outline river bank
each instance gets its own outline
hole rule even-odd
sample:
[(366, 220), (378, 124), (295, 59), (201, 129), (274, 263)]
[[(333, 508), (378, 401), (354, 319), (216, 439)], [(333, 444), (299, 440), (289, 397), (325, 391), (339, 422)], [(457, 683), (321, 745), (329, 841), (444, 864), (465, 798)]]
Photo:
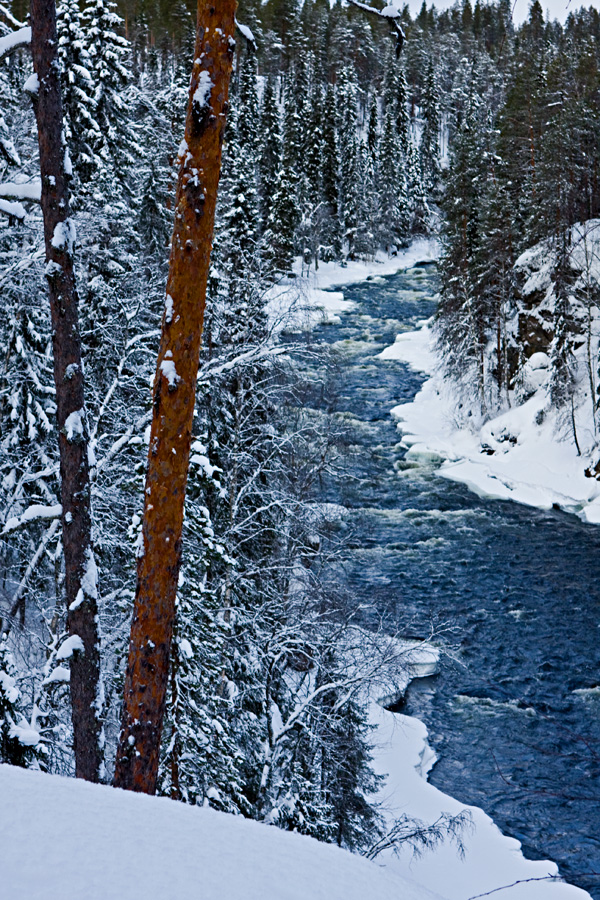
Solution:
[[(571, 414), (561, 416), (554, 410), (549, 410), (546, 389), (548, 375), (547, 358), (533, 361), (527, 376), (538, 386), (528, 400), (484, 421), (462, 415), (454, 386), (444, 379), (429, 322), (424, 322), (418, 330), (399, 334), (394, 343), (383, 351), (382, 359), (402, 362), (429, 376), (413, 402), (395, 406), (392, 410), (411, 460), (441, 461), (439, 475), (463, 483), (480, 496), (495, 499), (510, 500), (540, 509), (557, 508), (577, 515), (590, 524), (600, 524), (600, 483), (594, 478), (586, 477), (585, 471), (591, 464), (596, 437), (586, 429), (585, 423), (593, 420), (589, 402), (584, 403)], [(573, 419), (579, 445), (574, 440)]]

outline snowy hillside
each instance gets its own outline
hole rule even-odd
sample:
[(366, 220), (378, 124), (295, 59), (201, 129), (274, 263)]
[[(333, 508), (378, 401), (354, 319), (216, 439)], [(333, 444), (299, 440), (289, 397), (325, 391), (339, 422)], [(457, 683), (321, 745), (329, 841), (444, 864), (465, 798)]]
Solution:
[(2, 849), (0, 896), (5, 900), (162, 900), (197, 897), (207, 900), (389, 900), (434, 900), (435, 894), (346, 851), (254, 822), (217, 812), (74, 780), (0, 766), (0, 794), (3, 799), (3, 814), (0, 818), (0, 845)]

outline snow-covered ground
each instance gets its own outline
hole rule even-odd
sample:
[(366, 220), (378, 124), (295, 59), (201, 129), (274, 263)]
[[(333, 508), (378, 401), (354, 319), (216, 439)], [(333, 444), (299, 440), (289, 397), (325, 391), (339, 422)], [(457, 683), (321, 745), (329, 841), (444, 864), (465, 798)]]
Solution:
[[(470, 427), (457, 417), (457, 400), (454, 388), (443, 379), (435, 353), (430, 327), (426, 322), (419, 330), (398, 335), (395, 343), (382, 352), (383, 359), (404, 361), (414, 368), (430, 375), (413, 402), (395, 407), (392, 412), (402, 433), (402, 441), (409, 446), (408, 457), (417, 460), (444, 460), (438, 473), (447, 478), (464, 483), (481, 496), (511, 500), (544, 509), (556, 506), (579, 515), (587, 522), (600, 523), (600, 482), (583, 474), (589, 462), (577, 453), (570, 421), (558, 421), (556, 413), (548, 412), (545, 382), (547, 375), (547, 358), (531, 358), (529, 377), (540, 386), (529, 400), (476, 427)], [(591, 420), (591, 410), (582, 407), (577, 413), (579, 438), (584, 454), (588, 436), (582, 423)]]
[[(515, 900), (584, 900), (589, 894), (552, 879), (557, 869), (553, 863), (525, 861), (517, 841), (504, 837), (481, 810), (471, 809), (474, 829), (464, 832), (465, 855), (461, 859), (453, 843), (444, 843), (415, 860), (407, 850), (399, 856), (381, 855), (374, 863), (332, 846), (266, 825), (215, 811), (66, 778), (0, 765), (0, 848), (0, 898), (8, 900), (160, 900), (197, 897), (207, 900), (454, 900), (468, 900), (486, 892)], [(390, 820), (402, 813), (433, 823), (441, 812), (456, 814), (464, 807), (428, 784), (425, 778), (434, 758), (426, 743), (426, 727), (415, 719), (386, 712), (373, 701), (372, 718), (377, 727), (376, 767), (390, 776), (382, 795)]]
[(0, 794), (3, 803), (0, 818), (0, 897), (4, 900), (180, 900), (197, 897), (206, 900), (382, 900), (435, 900), (435, 895), (399, 875), (335, 847), (262, 824), (210, 810), (79, 781), (0, 765)]
[(459, 855), (456, 844), (448, 839), (415, 859), (408, 849), (396, 856), (387, 852), (376, 859), (391, 872), (410, 879), (447, 900), (468, 900), (493, 892), (493, 897), (499, 900), (583, 900), (590, 895), (583, 890), (554, 879), (558, 870), (555, 863), (548, 861), (529, 861), (521, 853), (519, 841), (503, 835), (490, 818), (481, 809), (465, 806), (427, 783), (427, 775), (435, 761), (435, 756), (427, 742), (427, 729), (419, 719), (390, 713), (373, 702), (371, 720), (377, 725), (375, 765), (377, 771), (389, 775), (381, 796), (390, 819), (403, 813), (431, 824), (444, 812), (454, 816), (467, 809), (470, 814), (472, 825), (464, 829), (461, 835), (465, 854)]

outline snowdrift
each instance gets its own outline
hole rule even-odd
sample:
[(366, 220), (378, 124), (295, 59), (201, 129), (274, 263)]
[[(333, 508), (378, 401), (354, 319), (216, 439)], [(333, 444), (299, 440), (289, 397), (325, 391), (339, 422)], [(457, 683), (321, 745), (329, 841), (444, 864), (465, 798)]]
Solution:
[(0, 794), (3, 803), (0, 818), (0, 897), (4, 900), (165, 900), (196, 898), (207, 900), (435, 900), (436, 895), (355, 855), (308, 838), (205, 808), (191, 807), (168, 799), (130, 793), (107, 787), (0, 765)]

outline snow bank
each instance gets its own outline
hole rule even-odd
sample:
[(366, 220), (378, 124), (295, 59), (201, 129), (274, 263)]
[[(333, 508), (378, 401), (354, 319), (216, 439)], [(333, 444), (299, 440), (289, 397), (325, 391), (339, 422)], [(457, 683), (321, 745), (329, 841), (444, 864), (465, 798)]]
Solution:
[(391, 414), (397, 419), (403, 442), (409, 447), (407, 457), (424, 461), (443, 460), (439, 475), (463, 483), (480, 496), (498, 499), (507, 499), (543, 509), (555, 507), (577, 514), (586, 521), (600, 524), (600, 483), (584, 474), (588, 462), (585, 458), (586, 444), (593, 445), (594, 436), (587, 433), (585, 423), (592, 420), (590, 409), (584, 404), (576, 411), (577, 428), (583, 456), (579, 456), (573, 439), (570, 421), (560, 421), (555, 412), (547, 412), (546, 383), (548, 372), (543, 360), (530, 358), (528, 376), (535, 392), (526, 403), (512, 408), (481, 425), (460, 418), (455, 390), (442, 378), (428, 322), (417, 331), (399, 334), (395, 343), (380, 354), (384, 359), (401, 361), (431, 376), (412, 402), (395, 407)]
[(80, 781), (4, 766), (0, 766), (2, 872), (0, 878), (0, 895), (11, 900), (109, 900), (161, 900), (197, 897), (207, 900), (382, 900), (435, 900), (435, 895), (408, 879), (340, 849), (258, 823), (204, 808), (192, 807), (166, 799), (125, 792)]

